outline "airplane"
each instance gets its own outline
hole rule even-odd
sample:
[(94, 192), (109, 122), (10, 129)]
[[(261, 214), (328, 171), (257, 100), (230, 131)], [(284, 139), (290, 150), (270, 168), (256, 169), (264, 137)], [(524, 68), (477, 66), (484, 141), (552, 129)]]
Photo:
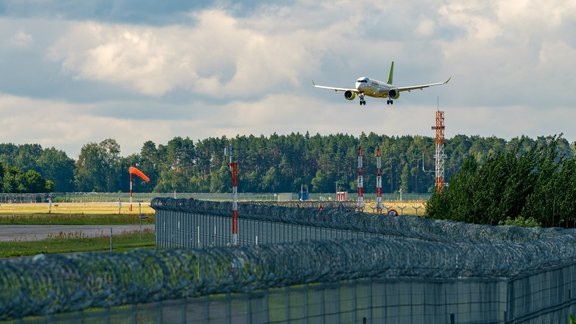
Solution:
[(398, 87), (393, 85), (394, 60), (392, 62), (390, 68), (388, 82), (384, 82), (366, 77), (361, 77), (356, 80), (355, 88), (342, 88), (316, 85), (313, 80), (313, 87), (344, 92), (344, 97), (348, 100), (354, 100), (357, 94), (360, 100), (360, 105), (366, 105), (365, 96), (368, 96), (378, 98), (388, 98), (387, 103), (388, 105), (392, 105), (394, 99), (398, 99), (400, 95), (400, 92), (416, 90), (419, 89), (421, 90), (428, 87), (447, 84), (451, 79), (451, 77), (443, 82), (411, 86), (402, 86)]

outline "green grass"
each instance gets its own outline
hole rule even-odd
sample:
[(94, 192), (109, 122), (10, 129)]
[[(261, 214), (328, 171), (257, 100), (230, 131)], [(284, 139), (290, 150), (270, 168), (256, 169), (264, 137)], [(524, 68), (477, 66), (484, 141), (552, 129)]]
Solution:
[[(51, 214), (43, 213), (39, 214), (21, 213), (16, 213), (12, 214), (0, 214), (0, 225), (126, 225), (140, 224), (140, 220), (137, 214), (72, 214)], [(142, 224), (154, 224), (154, 214), (143, 214), (147, 217), (142, 220)]]
[[(125, 203), (119, 212), (118, 205), (102, 203), (93, 204), (54, 204), (50, 212), (45, 204), (0, 204), (0, 225), (125, 225), (154, 224), (155, 217), (153, 209), (148, 206), (136, 206), (131, 212)], [(16, 241), (0, 242), (0, 257), (10, 257), (25, 256), (41, 254), (99, 251), (109, 251), (109, 236), (103, 233), (99, 238), (88, 238), (79, 233), (62, 233), (50, 236), (47, 240), (33, 241)], [(113, 236), (113, 251), (124, 251), (136, 248), (153, 248), (155, 244), (154, 232), (149, 230), (142, 233), (137, 231)], [(143, 213), (145, 219), (140, 220), (139, 215), (140, 209)]]
[[(0, 242), (0, 257), (4, 258), (9, 257), (29, 256), (42, 253), (45, 254), (83, 252), (110, 251), (110, 243), (108, 235), (94, 238), (86, 238), (76, 233), (62, 234), (48, 239), (37, 241), (16, 241)], [(115, 235), (112, 238), (112, 246), (114, 252), (123, 252), (131, 249), (140, 248), (155, 248), (155, 239), (154, 232), (149, 230), (141, 232), (133, 232)]]

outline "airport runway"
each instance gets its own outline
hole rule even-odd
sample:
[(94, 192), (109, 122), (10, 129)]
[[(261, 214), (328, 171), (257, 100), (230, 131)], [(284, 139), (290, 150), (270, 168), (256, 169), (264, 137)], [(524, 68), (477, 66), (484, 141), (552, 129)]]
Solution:
[[(132, 232), (140, 230), (140, 225), (0, 225), (0, 241), (30, 241), (46, 239), (51, 234), (56, 237), (63, 233), (63, 235), (90, 237), (97, 237), (104, 236), (108, 237), (110, 234), (110, 228), (112, 228), (112, 233), (113, 235), (125, 232)], [(154, 229), (154, 225), (142, 225), (142, 229)]]

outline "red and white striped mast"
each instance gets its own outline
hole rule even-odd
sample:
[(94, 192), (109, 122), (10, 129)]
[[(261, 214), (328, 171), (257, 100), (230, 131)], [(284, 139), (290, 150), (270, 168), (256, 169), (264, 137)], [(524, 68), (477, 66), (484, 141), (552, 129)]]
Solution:
[(383, 209), (382, 196), (382, 176), (381, 165), (382, 167), (381, 158), (381, 150), (379, 145), (376, 150), (376, 156), (377, 160), (376, 167), (377, 165), (376, 180), (376, 191), (377, 197), (376, 208), (378, 213), (381, 213)]
[(233, 162), (232, 153), (232, 145), (229, 145), (228, 151), (225, 154), (229, 156), (229, 166), (231, 171), (232, 179), (232, 245), (238, 245), (238, 196), (237, 192), (238, 180), (238, 162)]
[[(132, 207), (133, 187), (133, 174), (135, 174), (140, 177), (143, 181), (149, 182), (150, 180), (147, 176), (135, 167), (131, 166), (128, 169), (130, 180), (130, 206), (129, 210), (132, 211)], [(121, 205), (120, 201), (119, 200), (119, 205)]]
[(363, 177), (362, 173), (363, 161), (363, 155), (361, 145), (358, 149), (358, 186), (357, 184), (358, 190), (358, 205), (357, 207), (360, 212), (362, 212), (364, 208), (363, 191)]

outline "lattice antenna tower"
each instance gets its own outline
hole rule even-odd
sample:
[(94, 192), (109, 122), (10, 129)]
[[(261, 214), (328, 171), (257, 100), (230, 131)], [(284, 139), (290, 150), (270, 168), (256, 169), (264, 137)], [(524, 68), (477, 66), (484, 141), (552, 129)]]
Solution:
[(360, 212), (362, 212), (364, 208), (363, 189), (363, 177), (362, 173), (363, 161), (363, 152), (361, 146), (358, 149), (358, 185), (357, 183), (358, 191), (358, 203), (357, 207)]
[(445, 159), (444, 150), (445, 138), (444, 111), (437, 110), (436, 115), (436, 125), (431, 128), (436, 131), (435, 142), (435, 175), (436, 179), (435, 184), (436, 191), (440, 192), (444, 190), (445, 185), (444, 178), (444, 157)]
[(231, 242), (234, 246), (238, 245), (238, 195), (237, 191), (238, 181), (238, 162), (233, 162), (233, 151), (231, 143), (225, 151), (225, 156), (229, 156), (229, 165), (231, 173), (232, 179), (232, 242)]

